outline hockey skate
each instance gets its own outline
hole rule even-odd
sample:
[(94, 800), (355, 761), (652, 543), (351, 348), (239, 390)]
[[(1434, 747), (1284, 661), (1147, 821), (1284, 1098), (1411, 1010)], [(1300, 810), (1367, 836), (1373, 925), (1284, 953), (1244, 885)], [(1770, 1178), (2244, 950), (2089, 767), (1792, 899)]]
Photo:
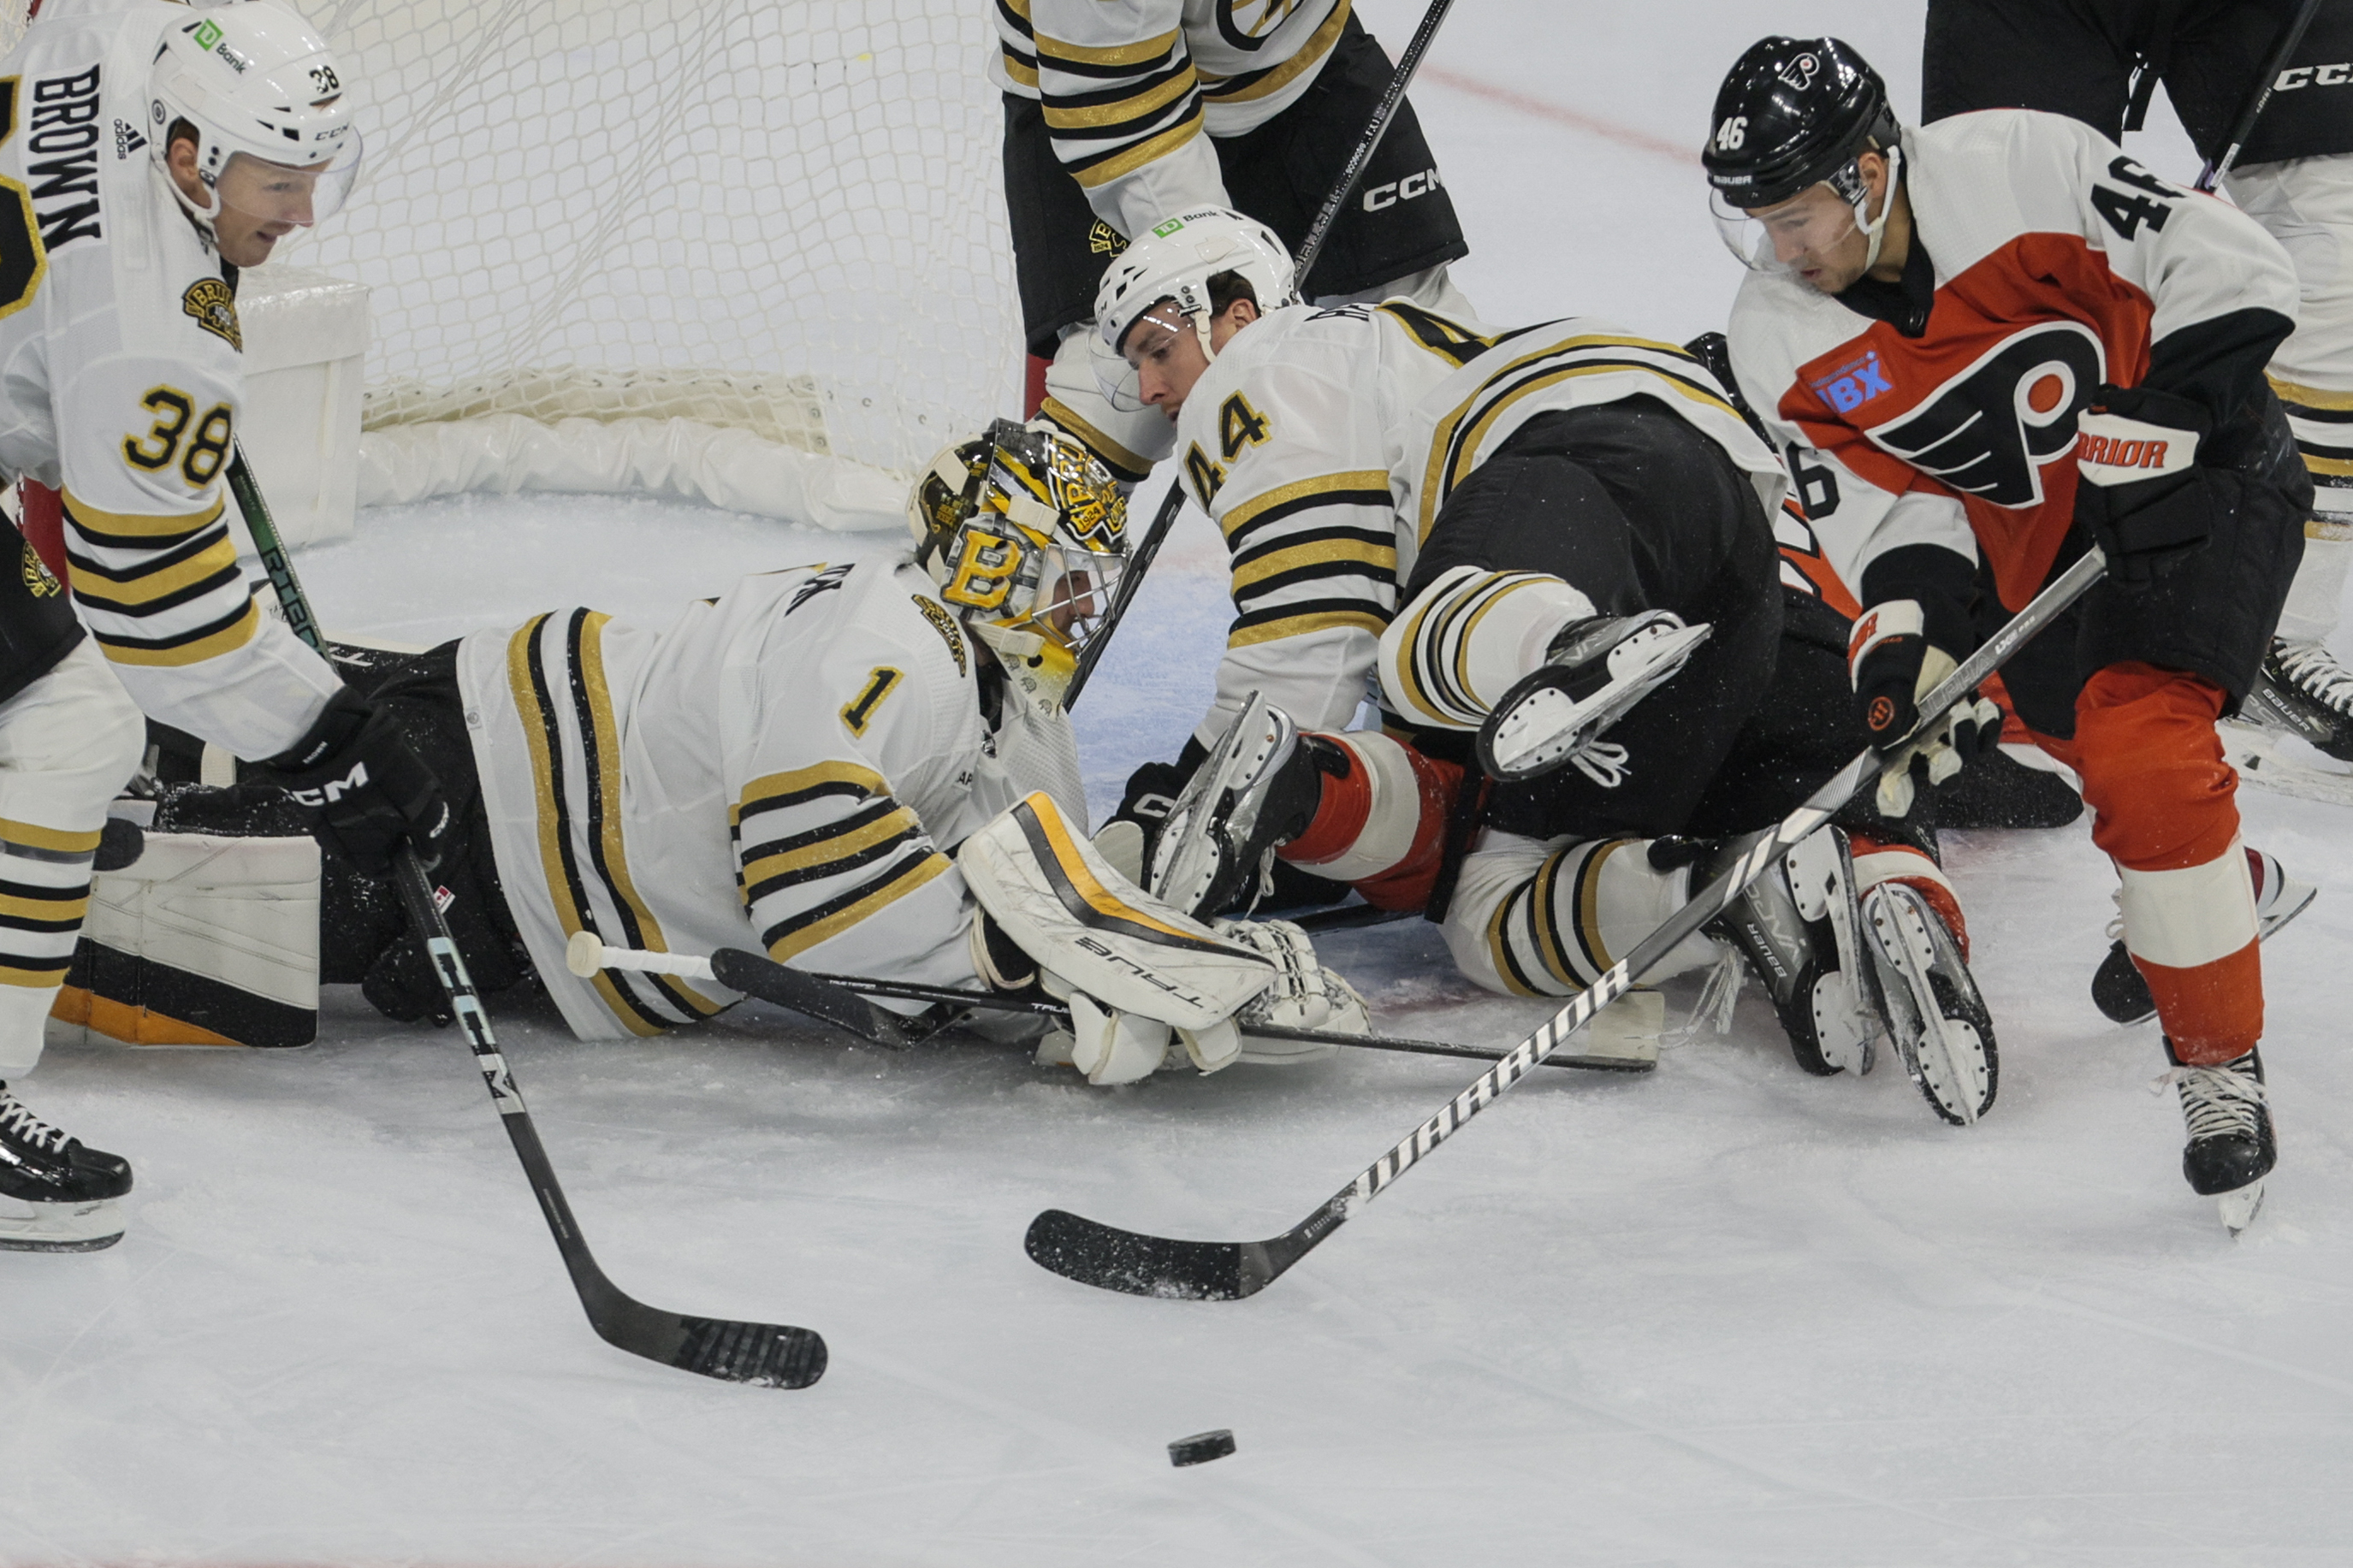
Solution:
[(2299, 738), (2332, 758), (2353, 763), (2353, 676), (2319, 643), (2274, 637), (2263, 659), (2256, 680), (2242, 706), (2242, 715)]
[(2221, 1220), (2234, 1236), (2247, 1227), (2262, 1205), (2264, 1179), (2276, 1163), (2276, 1143), (2259, 1049), (2253, 1048), (2232, 1061), (2209, 1068), (2181, 1064), (2168, 1038), (2165, 1049), (2173, 1069), (2159, 1080), (2159, 1088), (2169, 1082), (2177, 1090), (2189, 1137), (2183, 1156), (2183, 1174), (2195, 1193), (2218, 1198)]
[[(1731, 903), (1704, 931), (1736, 948), (1769, 996), (1798, 1063), (1810, 1073), (1823, 1077), (1848, 1070), (1867, 1074), (1874, 1064), (1870, 1002), (1856, 989), (1855, 977), (1867, 973), (1860, 943), (1862, 925), (1846, 837), (1841, 829), (1827, 826), (1806, 838)], [(1762, 835), (1725, 840), (1694, 868), (1694, 891), (1724, 874)], [(1667, 866), (1690, 841), (1661, 839), (1652, 847), (1653, 865)]]
[[(2156, 1005), (2146, 981), (2131, 959), (2122, 937), (2121, 917), (2111, 924), (2112, 947), (2092, 979), (2092, 994), (2095, 1005), (2106, 1016), (2117, 1024), (2137, 1025), (2156, 1016)], [(2250, 848), (2248, 853), (2255, 890), (2259, 941), (2264, 941), (2310, 906), (2317, 889), (2290, 877), (2274, 856)]]
[(1272, 849), (1306, 830), (1321, 797), (1322, 769), (1316, 763), (1316, 747), (1326, 744), (1301, 735), (1293, 721), (1252, 692), (1231, 726), (1179, 793), (1161, 826), (1142, 885), (1155, 896), (1200, 920), (1229, 912), (1241, 900), (1254, 905), (1263, 891)]
[(0, 1249), (65, 1252), (98, 1250), (119, 1242), (125, 1229), (118, 1201), (132, 1188), (130, 1164), (118, 1156), (89, 1148), (37, 1118), (0, 1083)]
[(1878, 999), (1894, 1047), (1932, 1108), (1948, 1123), (1971, 1126), (1992, 1107), (1998, 1088), (1998, 1053), (1990, 1016), (1955, 938), (1927, 900), (1915, 888), (1892, 879), (1872, 889), (1860, 902), (1871, 936)]
[(1687, 626), (1671, 611), (1648, 611), (1627, 617), (1593, 616), (1567, 625), (1550, 641), (1546, 664), (1511, 687), (1477, 731), (1478, 763), (1490, 778), (1514, 783), (1545, 774), (1587, 755), (1597, 741), (1635, 704), (1682, 669), (1693, 653), (1713, 632), (1706, 622)]

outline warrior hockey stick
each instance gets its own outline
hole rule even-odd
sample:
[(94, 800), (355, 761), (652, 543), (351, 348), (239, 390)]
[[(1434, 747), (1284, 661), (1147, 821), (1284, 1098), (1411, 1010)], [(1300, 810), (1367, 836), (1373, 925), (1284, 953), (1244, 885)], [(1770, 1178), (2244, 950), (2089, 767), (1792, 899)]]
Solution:
[(2230, 141), (2220, 159), (2208, 163), (2195, 182), (2195, 189), (2210, 195), (2231, 171), (2272, 97), (2284, 68), (2319, 10), (2321, 0), (2306, 0), (2265, 62), (2254, 90), (2232, 132)]
[[(721, 949), (707, 957), (610, 947), (585, 931), (570, 939), (566, 967), (584, 979), (608, 967), (712, 980), (745, 994), (818, 1018), (879, 1044), (900, 1049), (921, 1042), (938, 1033), (863, 1004), (864, 996), (882, 996), (951, 1007), (1027, 1013), (1068, 1024), (1068, 1009), (1049, 1000), (799, 971), (746, 950)], [(1240, 1027), (1245, 1036), (1355, 1047), (1497, 1061), (1502, 1053), (1446, 1042), (1247, 1023)], [(1547, 1066), (1613, 1072), (1648, 1072), (1656, 1067), (1655, 1056), (1596, 1054), (1547, 1060)]]
[[(827, 1344), (816, 1331), (791, 1326), (685, 1316), (648, 1306), (623, 1293), (607, 1278), (590, 1253), (495, 1037), (414, 848), (403, 844), (394, 862), (395, 881), (401, 901), (481, 1069), (489, 1092), (536, 1195), (593, 1330), (617, 1348), (675, 1368), (719, 1379), (791, 1388), (806, 1387), (821, 1378), (828, 1363)], [(240, 457), (233, 461), (230, 482), (262, 560), (270, 565), (270, 580), (290, 628), (324, 656), (323, 639), (255, 481)]]
[[(1058, 1209), (1039, 1214), (1025, 1237), (1026, 1251), (1042, 1267), (1084, 1284), (1131, 1294), (1177, 1299), (1234, 1300), (1255, 1294), (1288, 1269), (1480, 1111), (1505, 1093), (1688, 936), (1722, 914), (1735, 899), (1801, 840), (1822, 826), (1879, 773), (1883, 753), (1867, 748), (1748, 849), (1722, 877), (1699, 892), (1595, 983), (1431, 1118), (1290, 1230), (1264, 1240), (1242, 1243), (1188, 1241), (1125, 1231)], [(1918, 704), (1921, 721), (1885, 754), (1894, 754), (1976, 688), (2009, 657), (2094, 584), (2105, 571), (2105, 559), (2095, 546), (2048, 586)]]
[[(1432, 0), (1340, 175), (1301, 245), (1294, 265), (1294, 274), (1303, 296), (1304, 285), (1337, 217), (1356, 188), (1386, 134), (1397, 109), (1452, 0)], [(1181, 510), (1186, 495), (1181, 475), (1173, 477), (1169, 490), (1123, 574), (1103, 623), (1083, 651), (1062, 700), (1066, 711), (1074, 706)]]

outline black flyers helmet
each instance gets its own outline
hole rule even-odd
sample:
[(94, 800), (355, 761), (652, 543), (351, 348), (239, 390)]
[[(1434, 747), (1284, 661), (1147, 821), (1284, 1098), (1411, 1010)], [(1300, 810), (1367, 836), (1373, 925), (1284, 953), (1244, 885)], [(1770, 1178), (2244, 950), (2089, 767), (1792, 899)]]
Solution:
[(1850, 202), (1861, 198), (1848, 172), (1859, 153), (1895, 145), (1899, 130), (1882, 79), (1851, 46), (1837, 38), (1798, 39), (1773, 36), (1753, 45), (1730, 69), (1715, 100), (1712, 132), (1701, 156), (1708, 180), (1727, 206), (1751, 210), (1778, 205), (1820, 182), (1831, 182)]

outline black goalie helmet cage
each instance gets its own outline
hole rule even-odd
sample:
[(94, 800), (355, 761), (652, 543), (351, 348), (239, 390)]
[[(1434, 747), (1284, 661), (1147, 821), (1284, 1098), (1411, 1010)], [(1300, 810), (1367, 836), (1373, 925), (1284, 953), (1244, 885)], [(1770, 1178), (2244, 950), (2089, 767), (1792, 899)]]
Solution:
[(1731, 68), (1719, 90), (1702, 161), (1711, 185), (1726, 206), (1749, 210), (1775, 205), (1821, 182), (1831, 182), (1850, 201), (1860, 198), (1850, 172), (1855, 158), (1864, 151), (1894, 146), (1899, 130), (1883, 79), (1852, 46), (1832, 37), (1808, 40), (1771, 36), (1752, 46)]

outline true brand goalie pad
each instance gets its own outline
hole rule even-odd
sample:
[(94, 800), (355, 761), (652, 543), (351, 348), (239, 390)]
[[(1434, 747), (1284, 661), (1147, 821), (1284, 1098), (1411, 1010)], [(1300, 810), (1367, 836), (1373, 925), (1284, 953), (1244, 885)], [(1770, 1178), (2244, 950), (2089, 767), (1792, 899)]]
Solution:
[(958, 854), (958, 865), (979, 903), (1003, 931), (1044, 970), (1111, 1008), (1195, 1031), (1208, 1030), (1264, 991), (1276, 973), (1269, 960), (1143, 892), (1111, 868), (1083, 837), (1071, 829), (1049, 795), (1036, 792), (967, 838)]

